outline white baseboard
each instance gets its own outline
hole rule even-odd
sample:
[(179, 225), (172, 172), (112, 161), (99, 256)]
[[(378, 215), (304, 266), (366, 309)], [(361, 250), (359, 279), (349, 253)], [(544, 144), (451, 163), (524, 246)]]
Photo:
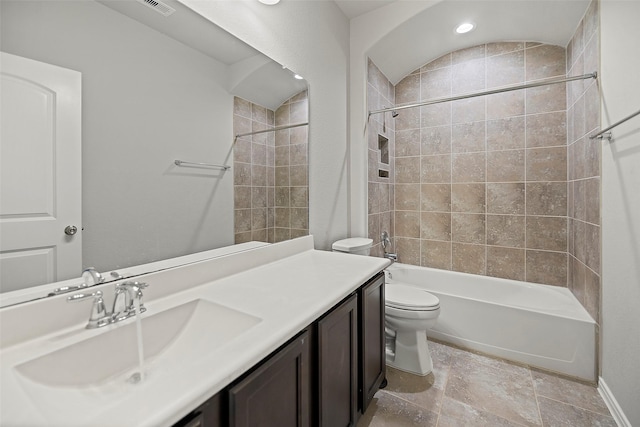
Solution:
[(616, 423), (620, 427), (632, 427), (632, 426), (619, 405), (613, 394), (606, 384), (601, 376), (599, 379), (598, 391), (604, 401)]

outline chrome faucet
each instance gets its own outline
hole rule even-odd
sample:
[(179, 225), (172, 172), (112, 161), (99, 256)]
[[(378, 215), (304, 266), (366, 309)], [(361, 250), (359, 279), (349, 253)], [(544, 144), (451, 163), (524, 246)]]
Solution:
[(106, 309), (102, 291), (98, 291), (88, 294), (76, 294), (67, 298), (68, 302), (79, 301), (94, 298), (89, 320), (86, 326), (87, 330), (101, 327), (124, 320), (137, 314), (136, 305), (136, 299), (140, 310), (140, 314), (146, 311), (142, 301), (143, 294), (141, 290), (149, 286), (145, 283), (134, 281), (128, 281), (117, 285), (115, 289), (115, 296), (112, 311), (108, 312)]
[(102, 276), (94, 267), (89, 267), (82, 272), (82, 276), (83, 282), (78, 285), (74, 285), (66, 286), (54, 289), (55, 290), (51, 292), (46, 296), (55, 296), (64, 293), (80, 290), (94, 285), (103, 283), (105, 280)]
[(120, 284), (116, 285), (114, 303), (113, 301), (112, 316), (113, 322), (124, 320), (136, 314), (135, 300), (139, 300), (140, 314), (146, 311), (142, 301), (143, 294), (141, 290), (149, 286), (145, 283), (134, 281), (128, 281)]
[(93, 267), (87, 267), (82, 273), (82, 277), (85, 285), (90, 286), (103, 283), (105, 280), (101, 274)]
[(393, 262), (397, 262), (398, 258), (398, 257), (397, 253), (391, 253), (385, 252), (384, 254), (384, 258), (390, 259)]

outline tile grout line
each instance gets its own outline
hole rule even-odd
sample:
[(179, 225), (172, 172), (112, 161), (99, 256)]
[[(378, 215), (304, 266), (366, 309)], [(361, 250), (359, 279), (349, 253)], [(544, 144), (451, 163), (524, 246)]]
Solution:
[(535, 385), (535, 381), (533, 377), (533, 373), (530, 368), (526, 368), (528, 369), (532, 387), (536, 404), (537, 411), (538, 415), (541, 425), (542, 426), (544, 427), (544, 422), (542, 418), (538, 396), (537, 390)]
[[(524, 94), (524, 115), (523, 113), (524, 121), (524, 196), (523, 218), (524, 224), (523, 254), (524, 256), (523, 263), (523, 270), (524, 280), (528, 281), (527, 260), (527, 252), (528, 248), (527, 235), (527, 225), (528, 221), (527, 208), (527, 188), (528, 178), (527, 174), (528, 148), (528, 138), (527, 125), (528, 121), (527, 114), (527, 95), (528, 89), (525, 89)], [(528, 80), (527, 77), (527, 62), (526, 41), (523, 59), (524, 74), (523, 79), (526, 85)]]
[[(489, 181), (488, 178), (489, 160), (488, 131), (488, 97), (483, 95), (484, 107), (484, 128), (485, 132), (484, 137), (485, 165), (484, 190), (484, 248), (484, 271), (483, 275), (488, 276), (489, 274), (489, 249), (488, 238), (489, 230), (487, 229), (488, 209), (487, 203), (488, 197), (488, 192), (487, 185)], [(485, 43), (485, 89), (488, 88), (488, 81), (487, 52), (488, 48)]]
[(447, 372), (446, 379), (443, 385), (443, 388), (439, 407), (436, 422), (436, 427), (439, 425), (445, 396), (446, 396), (446, 392), (451, 374), (454, 354), (451, 350), (451, 347), (449, 347), (449, 362), (447, 366)]
[[(453, 138), (453, 110), (452, 103), (448, 102), (447, 104), (449, 108), (449, 122), (448, 126), (449, 140), (449, 183), (449, 230), (449, 270), (454, 271), (453, 262), (453, 246), (454, 240), (453, 217), (452, 211), (453, 201), (453, 165), (454, 161)], [(449, 81), (449, 96), (453, 95), (453, 66), (454, 68), (453, 59), (453, 55), (450, 56), (450, 69), (451, 75)]]
[[(512, 424), (517, 425), (522, 427), (526, 427), (526, 425), (508, 418), (504, 417), (493, 412), (485, 409), (479, 408), (469, 403), (464, 402), (459, 400), (452, 397), (447, 397), (471, 408), (491, 415), (506, 421)], [(454, 354), (451, 354), (450, 360), (448, 368), (447, 379), (445, 385), (443, 389), (442, 400), (444, 400), (445, 395), (449, 380), (451, 376)], [(453, 347), (449, 347), (449, 348), (458, 350), (464, 353), (477, 354), (469, 351), (465, 349)], [(438, 418), (438, 423), (442, 410), (442, 401), (441, 403)], [(487, 357), (486, 355), (478, 354), (483, 357)], [(461, 419), (456, 418), (454, 419), (462, 421)], [(503, 359), (493, 359), (496, 360), (505, 360)], [(442, 344), (447, 346), (447, 344)]]
[[(553, 401), (560, 404), (579, 409), (585, 411), (590, 412), (588, 413), (599, 415), (613, 418), (613, 417), (610, 412), (606, 414), (601, 412), (595, 411), (591, 409), (586, 408), (582, 406), (573, 404), (540, 394), (540, 397), (549, 400)], [(536, 396), (538, 395), (536, 391)]]

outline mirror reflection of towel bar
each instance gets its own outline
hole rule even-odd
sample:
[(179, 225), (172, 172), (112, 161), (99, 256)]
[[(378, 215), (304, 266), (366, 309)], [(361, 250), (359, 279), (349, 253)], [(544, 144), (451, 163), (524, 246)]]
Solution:
[(231, 168), (231, 166), (225, 165), (210, 164), (208, 163), (191, 162), (179, 160), (175, 160), (174, 163), (178, 166), (194, 166), (205, 167), (218, 168), (226, 171), (227, 170)]

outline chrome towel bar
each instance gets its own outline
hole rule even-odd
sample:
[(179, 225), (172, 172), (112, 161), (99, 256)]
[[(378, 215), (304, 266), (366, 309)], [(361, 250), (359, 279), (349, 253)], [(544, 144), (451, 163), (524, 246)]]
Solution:
[(591, 139), (606, 139), (609, 141), (611, 141), (613, 137), (610, 131), (612, 129), (623, 123), (640, 114), (640, 110), (635, 112), (610, 126), (599, 132), (589, 137)]
[(180, 160), (174, 160), (175, 165), (180, 166), (186, 166), (207, 167), (216, 168), (221, 169), (226, 171), (227, 170), (231, 168), (231, 166), (205, 163), (195, 162), (191, 162)]

